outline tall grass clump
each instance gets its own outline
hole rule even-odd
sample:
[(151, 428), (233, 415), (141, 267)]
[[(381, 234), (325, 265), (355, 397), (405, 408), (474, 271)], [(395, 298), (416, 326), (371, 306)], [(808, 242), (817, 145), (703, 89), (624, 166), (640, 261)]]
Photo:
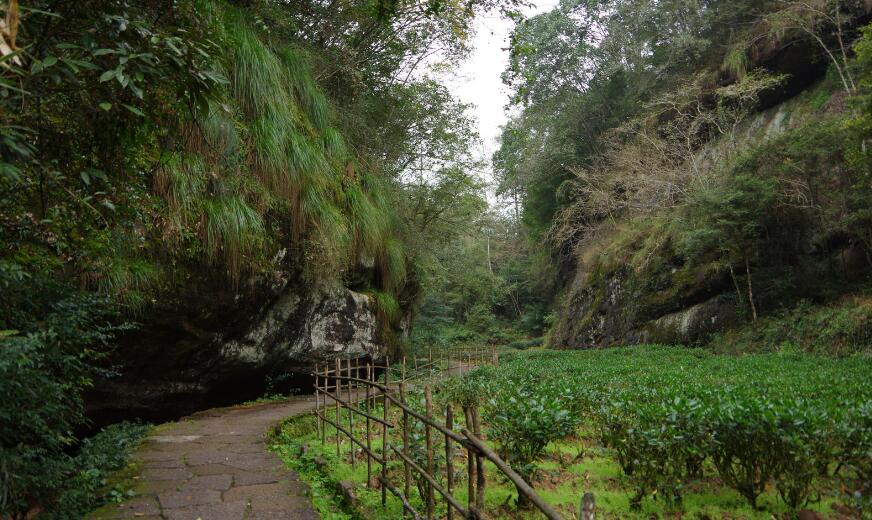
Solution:
[[(228, 78), (221, 100), (210, 105), (208, 112), (181, 126), (186, 136), (184, 149), (171, 153), (155, 177), (155, 188), (165, 202), (167, 213), (163, 228), (164, 238), (181, 250), (201, 249), (209, 262), (222, 265), (233, 280), (275, 255), (275, 247), (295, 250), (301, 273), (313, 282), (324, 283), (341, 279), (363, 257), (375, 259), (379, 267), (379, 280), (373, 283), (379, 291), (398, 291), (405, 278), (406, 255), (402, 243), (390, 237), (398, 236), (399, 220), (381, 192), (392, 188), (366, 172), (358, 172), (357, 162), (335, 125), (330, 102), (315, 80), (305, 51), (262, 36), (239, 8), (207, 1), (202, 10), (222, 47), (229, 50), (220, 66)], [(192, 237), (200, 237), (201, 247), (191, 244)]]

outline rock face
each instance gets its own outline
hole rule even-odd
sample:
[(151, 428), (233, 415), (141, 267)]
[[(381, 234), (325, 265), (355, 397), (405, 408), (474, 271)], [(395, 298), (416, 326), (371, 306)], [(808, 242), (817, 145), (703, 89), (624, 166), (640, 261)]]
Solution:
[[(215, 290), (214, 284), (210, 289), (185, 287), (185, 298), (163, 300), (132, 332), (121, 337), (121, 345), (113, 357), (115, 376), (98, 380), (93, 391), (87, 397), (89, 415), (97, 425), (134, 417), (149, 420), (168, 420), (203, 408), (236, 403), (261, 396), (267, 391), (308, 390), (312, 382), (309, 372), (315, 363), (330, 362), (337, 357), (379, 359), (385, 355), (372, 297), (343, 288), (312, 293), (289, 285), (277, 289), (261, 288), (244, 296), (228, 290)], [(192, 294), (203, 294), (200, 300), (192, 299)]]
[(297, 293), (285, 292), (263, 311), (252, 323), (251, 328), (240, 337), (220, 340), (219, 357), (254, 366), (277, 363), (291, 371), (308, 371), (314, 364), (333, 360), (338, 357), (379, 358), (383, 354), (378, 338), (376, 316), (371, 298), (366, 295), (345, 289), (341, 289), (304, 300)]
[[(727, 262), (719, 261), (717, 251), (711, 251), (692, 261), (684, 257), (680, 245), (670, 243), (671, 235), (656, 247), (643, 250), (643, 239), (601, 247), (592, 241), (590, 251), (578, 251), (573, 263), (574, 275), (564, 288), (556, 313), (559, 319), (550, 335), (549, 345), (556, 348), (590, 348), (643, 343), (689, 344), (702, 343), (712, 334), (738, 324), (741, 317), (750, 318), (742, 265), (735, 265), (739, 280), (735, 282), (729, 272)], [(815, 288), (824, 281), (835, 284), (855, 283), (869, 275), (871, 262), (857, 240), (832, 225), (836, 217), (815, 217), (806, 224), (780, 236), (788, 237), (779, 244), (772, 235), (754, 253), (751, 269), (756, 271), (754, 297), (758, 311), (778, 309), (794, 300), (819, 298), (827, 292)], [(828, 113), (840, 113), (845, 96), (837, 91), (821, 101), (810, 101), (810, 96), (790, 98), (750, 117), (736, 129), (735, 141), (719, 140), (702, 147), (697, 153), (696, 164), (701, 168), (715, 168), (725, 153), (725, 146), (732, 147), (739, 153), (803, 127), (811, 120), (818, 120)], [(844, 183), (839, 166), (822, 165), (815, 178), (822, 207), (842, 208), (837, 199), (826, 201), (826, 192), (840, 194)], [(810, 71), (803, 87), (820, 72)], [(779, 94), (785, 97), (796, 93), (792, 87)]]
[(665, 344), (690, 343), (700, 340), (737, 322), (735, 303), (728, 298), (719, 296), (680, 311), (666, 315), (644, 325), (639, 338), (641, 343), (661, 343)]
[(550, 343), (553, 348), (590, 348), (639, 343), (693, 343), (704, 339), (707, 335), (735, 323), (736, 313), (734, 299), (721, 294), (730, 287), (723, 275), (702, 268), (692, 269), (685, 266), (671, 266), (667, 264), (651, 268), (639, 274), (625, 267), (619, 267), (608, 272), (579, 273), (568, 289), (568, 295), (559, 314), (560, 319), (552, 333)]

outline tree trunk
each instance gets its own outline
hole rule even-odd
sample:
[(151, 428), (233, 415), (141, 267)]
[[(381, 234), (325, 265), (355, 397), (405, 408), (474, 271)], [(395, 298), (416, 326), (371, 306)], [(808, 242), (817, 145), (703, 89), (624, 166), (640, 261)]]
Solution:
[(735, 290), (737, 294), (737, 306), (743, 298), (739, 286), (732, 264), (729, 264), (729, 269)]
[(526, 495), (521, 489), (516, 487), (518, 494), (517, 504), (519, 509), (528, 509), (533, 505), (529, 499)]
[(748, 298), (751, 307), (752, 313), (752, 318), (756, 323), (757, 317), (757, 312), (754, 300), (752, 286), (752, 282), (748, 259), (746, 255), (745, 260), (745, 264), (747, 280)]
[(490, 242), (490, 235), (486, 233), (487, 241), (486, 239), (487, 249), (487, 260), (489, 272), (492, 276), (493, 272), (492, 263), (491, 259)]

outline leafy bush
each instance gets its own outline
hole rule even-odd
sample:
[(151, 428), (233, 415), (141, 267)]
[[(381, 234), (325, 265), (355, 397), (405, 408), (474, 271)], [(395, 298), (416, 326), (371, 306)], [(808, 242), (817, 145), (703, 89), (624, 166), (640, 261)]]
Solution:
[(681, 503), (683, 486), (688, 480), (700, 477), (703, 462), (708, 455), (710, 434), (704, 426), (704, 414), (708, 411), (699, 399), (680, 396), (671, 397), (655, 393), (643, 393), (638, 396), (629, 396), (604, 405), (602, 415), (603, 441), (613, 448), (625, 473), (636, 488), (637, 493), (630, 502), (635, 509), (640, 508), (642, 499), (653, 492), (655, 497), (660, 497), (670, 505), (677, 506)]
[(107, 478), (109, 472), (120, 470), (126, 465), (130, 455), (140, 440), (148, 430), (148, 426), (135, 423), (123, 422), (109, 426), (94, 436), (83, 440), (78, 454), (70, 459), (66, 473), (71, 476), (61, 487), (54, 502), (42, 516), (51, 519), (69, 519), (78, 518), (107, 501), (120, 501), (131, 493), (120, 484), (110, 487)]
[(0, 334), (0, 395), (5, 396), (0, 403), (0, 516), (23, 515), (35, 506), (50, 511), (57, 507), (63, 489), (69, 489), (78, 471), (69, 454), (76, 442), (75, 429), (84, 423), (82, 391), (90, 386), (92, 378), (100, 372), (95, 363), (109, 351), (114, 333), (129, 326), (111, 323), (117, 316), (115, 308), (108, 299), (79, 293), (40, 275), (10, 276), (16, 271), (7, 268), (0, 271), (0, 286), (5, 286), (2, 305), (8, 305), (13, 311), (0, 316), (0, 329), (7, 329), (6, 334)]
[[(566, 436), (573, 432), (578, 423), (577, 417), (572, 413), (564, 396), (538, 392), (538, 389), (524, 388), (517, 388), (489, 401), (485, 417), (490, 427), (489, 436), (499, 444), (498, 453), (528, 482), (536, 469), (535, 463), (542, 455), (548, 444), (552, 441)], [(528, 505), (525, 494), (519, 491), (518, 496), (518, 505), (524, 507)]]
[(852, 410), (841, 424), (840, 436), (842, 440), (839, 460), (848, 472), (843, 478), (845, 482), (845, 487), (849, 492), (854, 503), (863, 518), (872, 517), (872, 401), (867, 401)]
[(773, 480), (781, 498), (792, 510), (797, 510), (807, 503), (814, 489), (815, 480), (833, 457), (829, 445), (834, 436), (825, 429), (831, 419), (824, 408), (815, 403), (792, 399), (772, 399), (729, 394), (713, 401), (709, 427), (713, 435), (712, 460), (724, 482), (738, 490), (753, 507), (757, 507), (757, 498)]
[(816, 305), (808, 301), (802, 301), (793, 308), (774, 313), (740, 329), (715, 336), (711, 346), (714, 350), (722, 352), (754, 352), (790, 348), (818, 354), (845, 355), (868, 351), (872, 348), (872, 302), (867, 295), (857, 295), (843, 298), (827, 305)]

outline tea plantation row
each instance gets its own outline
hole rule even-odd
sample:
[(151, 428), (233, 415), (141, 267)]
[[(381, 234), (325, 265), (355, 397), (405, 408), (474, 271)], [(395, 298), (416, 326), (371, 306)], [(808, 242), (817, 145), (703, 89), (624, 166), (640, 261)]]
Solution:
[(786, 504), (796, 510), (815, 497), (819, 483), (839, 481), (846, 500), (862, 514), (869, 515), (872, 490), (872, 359), (861, 357), (839, 359), (792, 355), (717, 356), (703, 350), (656, 346), (573, 352), (522, 352), (505, 358), (500, 367), (483, 367), (463, 377), (446, 381), (442, 394), (455, 402), (483, 402), (489, 436), (517, 470), (529, 477), (548, 442), (571, 435), (580, 426), (596, 429), (604, 445), (610, 448), (637, 492), (632, 502), (638, 506), (645, 497), (658, 497), (679, 509), (684, 486), (701, 476), (704, 468), (713, 468), (724, 484), (737, 490), (755, 508), (760, 494), (772, 485)]

